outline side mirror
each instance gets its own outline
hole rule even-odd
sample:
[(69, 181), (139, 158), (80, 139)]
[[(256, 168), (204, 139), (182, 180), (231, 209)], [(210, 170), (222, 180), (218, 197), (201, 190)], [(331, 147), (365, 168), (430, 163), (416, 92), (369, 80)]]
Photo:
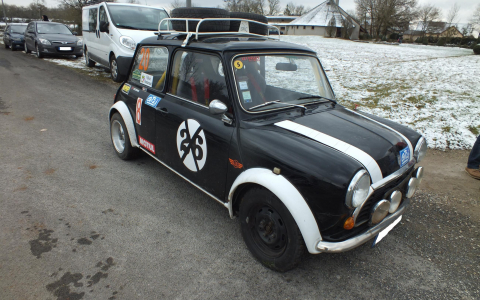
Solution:
[(212, 100), (209, 105), (209, 109), (210, 113), (214, 115), (226, 113), (228, 109), (226, 105), (222, 102), (219, 100)]
[(285, 71), (297, 71), (297, 65), (293, 63), (277, 63), (276, 66), (276, 70)]
[(78, 33), (74, 31), (74, 32), (71, 33), (76, 36), (77, 34)]
[(100, 32), (107, 32), (108, 34), (109, 30), (108, 29), (109, 23), (104, 21), (101, 21), (100, 24)]

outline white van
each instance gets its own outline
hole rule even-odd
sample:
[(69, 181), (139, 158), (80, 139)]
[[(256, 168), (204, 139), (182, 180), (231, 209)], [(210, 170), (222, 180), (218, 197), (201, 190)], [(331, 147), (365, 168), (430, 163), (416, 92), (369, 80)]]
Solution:
[(125, 78), (131, 63), (137, 43), (148, 37), (154, 36), (154, 32), (158, 31), (158, 27), (161, 20), (169, 17), (168, 13), (162, 8), (132, 4), (120, 3), (103, 2), (84, 7), (82, 13), (82, 25), (85, 61), (87, 66), (92, 67), (97, 63), (109, 67), (112, 79), (116, 82), (120, 82)]

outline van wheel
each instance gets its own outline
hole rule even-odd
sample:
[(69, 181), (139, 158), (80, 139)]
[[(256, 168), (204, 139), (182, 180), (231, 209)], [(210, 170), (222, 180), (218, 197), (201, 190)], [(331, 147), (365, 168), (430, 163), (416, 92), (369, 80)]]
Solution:
[(122, 82), (123, 80), (123, 76), (120, 75), (118, 69), (118, 64), (114, 55), (112, 55), (110, 59), (110, 71), (111, 77), (114, 82)]
[(246, 244), (253, 256), (265, 266), (275, 271), (284, 272), (294, 268), (298, 265), (305, 250), (305, 244), (302, 236), (294, 219), (284, 204), (271, 192), (263, 188), (258, 187), (248, 190), (245, 194), (240, 203), (239, 216), (241, 224), (241, 233)]
[[(267, 24), (268, 22), (267, 18), (265, 16), (253, 13), (239, 12), (230, 12), (230, 18), (238, 18), (251, 20)], [(268, 33), (268, 27), (255, 23), (249, 23), (249, 32), (252, 33), (256, 34), (265, 35)], [(240, 25), (241, 21), (231, 21), (230, 24), (230, 31), (237, 32), (238, 32)]]
[[(171, 18), (195, 18), (199, 19), (210, 18), (229, 18), (230, 15), (228, 11), (223, 9), (215, 8), (193, 7), (194, 8), (186, 7), (182, 7), (171, 10)], [(215, 21), (203, 22), (199, 29), (199, 32), (225, 32), (229, 31), (230, 25), (229, 19), (224, 21)], [(186, 31), (186, 21), (172, 21), (172, 28), (177, 31)], [(198, 21), (189, 21), (188, 23), (189, 31), (191, 32), (195, 32)]]
[(85, 63), (87, 67), (93, 67), (95, 66), (95, 62), (93, 61), (89, 58), (89, 54), (87, 48), (85, 48), (84, 55), (85, 59)]

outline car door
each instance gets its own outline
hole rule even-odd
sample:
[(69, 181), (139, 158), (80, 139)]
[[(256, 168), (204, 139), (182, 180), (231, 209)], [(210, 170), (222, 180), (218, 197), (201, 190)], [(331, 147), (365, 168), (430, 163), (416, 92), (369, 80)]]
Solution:
[(88, 53), (91, 59), (98, 61), (100, 53), (98, 43), (99, 38), (97, 24), (98, 26), (98, 8), (96, 6), (88, 9), (88, 38), (86, 44)]
[(35, 49), (35, 22), (32, 22), (28, 24), (27, 29), (25, 33), (25, 42), (30, 50)]
[(219, 100), (231, 108), (231, 102), (229, 97), (220, 56), (184, 50), (180, 50), (175, 53), (169, 83), (168, 92), (157, 106), (156, 121), (156, 143), (159, 150), (158, 157), (182, 175), (219, 199), (224, 199), (227, 169), (229, 161), (230, 142), (234, 131), (234, 127), (222, 121), (222, 115), (213, 115), (209, 110), (210, 101)]
[(5, 30), (4, 33), (4, 44), (7, 46), (11, 44), (10, 41), (10, 25), (8, 25)]
[(102, 63), (108, 65), (109, 61), (110, 43), (111, 43), (110, 32), (100, 32), (100, 26), (103, 22), (108, 23), (110, 22), (108, 16), (105, 3), (99, 7), (98, 15), (97, 34), (97, 39), (99, 55)]

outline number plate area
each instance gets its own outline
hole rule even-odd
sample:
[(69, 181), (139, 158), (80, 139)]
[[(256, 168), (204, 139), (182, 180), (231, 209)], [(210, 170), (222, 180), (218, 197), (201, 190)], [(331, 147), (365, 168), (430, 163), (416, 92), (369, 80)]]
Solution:
[(59, 47), (59, 50), (62, 51), (70, 51), (73, 49), (70, 47)]
[(380, 232), (375, 238), (372, 244), (372, 248), (376, 246), (394, 227), (401, 221), (402, 217), (403, 216), (400, 216), (391, 224)]

